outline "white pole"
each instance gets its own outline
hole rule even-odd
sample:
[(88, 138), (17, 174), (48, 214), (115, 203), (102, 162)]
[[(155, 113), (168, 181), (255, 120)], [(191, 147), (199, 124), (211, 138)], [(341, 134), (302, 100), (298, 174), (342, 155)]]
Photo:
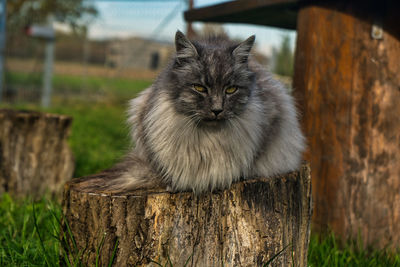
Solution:
[[(46, 39), (45, 58), (43, 76), (43, 80), (42, 99), (42, 103), (41, 103), (43, 107), (49, 107), (51, 102), (52, 86), (53, 69), (54, 53), (54, 39)], [(48, 21), (49, 27), (53, 27), (54, 16), (50, 15), (49, 14)]]

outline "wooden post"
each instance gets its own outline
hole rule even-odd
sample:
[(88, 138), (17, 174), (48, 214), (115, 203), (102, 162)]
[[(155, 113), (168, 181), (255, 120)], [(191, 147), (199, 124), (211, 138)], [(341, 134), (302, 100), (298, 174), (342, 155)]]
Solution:
[(40, 196), (47, 191), (54, 193), (60, 192), (64, 183), (72, 177), (74, 167), (74, 163), (72, 154), (67, 143), (67, 139), (72, 119), (67, 116), (35, 112), (19, 111), (0, 109), (0, 193), (5, 191), (17, 196)]
[[(186, 22), (187, 25), (186, 30), (186, 35), (189, 39), (193, 39), (194, 38), (196, 34), (193, 28), (192, 23), (192, 22), (188, 21), (190, 22)], [(194, 0), (187, 0), (188, 4), (188, 10), (192, 10), (194, 6)]]
[[(398, 18), (399, 1), (368, 1), (357, 4), (352, 1), (332, 1), (322, 6), (306, 6), (299, 11), (297, 30), (298, 35), (296, 52), (294, 86), (299, 104), (302, 108), (303, 126), (308, 139), (309, 149), (306, 157), (311, 163), (315, 211), (313, 217), (313, 227), (320, 230), (332, 229), (343, 238), (362, 238), (365, 244), (371, 245), (399, 247), (400, 241), (400, 26)], [(367, 2), (375, 5), (364, 6)]]
[[(197, 196), (190, 192), (170, 193), (162, 189), (129, 192), (121, 194), (111, 194), (106, 191), (84, 191), (82, 185), (102, 183), (102, 179), (110, 179), (114, 173), (106, 172), (86, 178), (75, 179), (65, 185), (63, 204), (64, 219), (62, 228), (66, 237), (64, 248), (70, 247), (75, 252), (68, 255), (71, 260), (76, 254), (83, 264), (93, 266), (97, 260), (100, 266), (106, 266), (111, 262), (116, 266), (160, 266), (153, 262), (164, 265), (168, 262), (176, 266), (263, 266), (268, 260), (273, 259), (271, 266), (306, 266), (311, 214), (311, 186), (309, 166), (303, 166), (300, 171), (280, 177), (243, 181), (235, 184), (228, 190)], [(74, 241), (67, 230), (71, 231)]]

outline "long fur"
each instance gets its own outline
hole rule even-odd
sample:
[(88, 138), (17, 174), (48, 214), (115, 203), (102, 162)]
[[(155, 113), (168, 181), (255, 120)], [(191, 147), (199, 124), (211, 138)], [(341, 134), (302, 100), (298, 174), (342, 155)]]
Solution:
[[(132, 128), (131, 136), (136, 146), (120, 165), (123, 170), (118, 178), (110, 180), (108, 186), (116, 191), (127, 190), (161, 184), (167, 186), (174, 191), (193, 191), (197, 193), (229, 187), (232, 183), (242, 178), (265, 177), (297, 170), (301, 161), (301, 156), (305, 146), (304, 139), (299, 127), (295, 106), (292, 98), (281, 84), (273, 79), (262, 67), (248, 57), (255, 38), (253, 37), (238, 45), (226, 40), (215, 39), (207, 42), (190, 42), (178, 31), (176, 38), (177, 54), (155, 83), (130, 102), (128, 122)], [(208, 96), (199, 96), (190, 90), (183, 81), (197, 73), (202, 77), (199, 81), (206, 84), (205, 71), (209, 74), (208, 82), (216, 88), (221, 80), (226, 83), (235, 78), (235, 83), (246, 89), (234, 96), (222, 96), (219, 91), (210, 92)], [(202, 120), (210, 108), (207, 103), (213, 103), (221, 98), (226, 107), (224, 119), (209, 125)], [(203, 104), (197, 103), (207, 97)], [(229, 59), (231, 64), (223, 64)], [(206, 63), (208, 68), (202, 68)]]

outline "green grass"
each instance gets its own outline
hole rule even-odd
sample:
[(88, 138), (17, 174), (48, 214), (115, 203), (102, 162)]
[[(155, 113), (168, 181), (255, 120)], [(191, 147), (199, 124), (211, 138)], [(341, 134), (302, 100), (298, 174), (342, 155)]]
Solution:
[[(86, 77), (55, 74), (53, 77), (53, 86), (56, 93), (60, 93), (63, 91), (67, 91), (79, 93), (109, 91), (117, 94), (121, 93), (124, 94), (127, 92), (138, 91), (152, 83), (151, 81), (145, 80), (135, 80), (124, 78), (115, 78), (87, 76)], [(9, 85), (33, 86), (38, 87), (42, 87), (42, 73), (37, 73), (7, 72), (5, 75), (5, 82)]]
[(0, 266), (56, 266), (58, 262), (60, 244), (57, 239), (59, 228), (56, 218), (60, 216), (61, 208), (53, 202), (49, 202), (43, 199), (35, 203), (28, 199), (15, 201), (7, 194), (3, 194), (0, 198)]
[(75, 178), (95, 173), (99, 171), (112, 166), (126, 151), (130, 147), (129, 137), (129, 129), (126, 125), (125, 110), (125, 106), (91, 105), (90, 107), (83, 105), (76, 105), (74, 106), (60, 106), (47, 109), (51, 112), (69, 115), (73, 117), (73, 121), (69, 143), (74, 155), (76, 163), (76, 168), (74, 174)]
[[(85, 77), (57, 74), (53, 76), (53, 102), (67, 104), (105, 102), (115, 104), (122, 104), (133, 97), (144, 88), (148, 87), (152, 82), (148, 80), (135, 80), (124, 78), (94, 77), (91, 76)], [(40, 73), (7, 72), (5, 75), (5, 82), (10, 89), (19, 90), (22, 88), (29, 91), (34, 91), (39, 94), (42, 87), (42, 77)]]
[(308, 256), (309, 266), (322, 267), (334, 267), (338, 266), (355, 267), (389, 267), (400, 266), (400, 250), (396, 253), (390, 252), (387, 250), (375, 250), (371, 248), (367, 249), (363, 248), (361, 240), (343, 242), (336, 237), (331, 233), (324, 236), (312, 235), (310, 243)]

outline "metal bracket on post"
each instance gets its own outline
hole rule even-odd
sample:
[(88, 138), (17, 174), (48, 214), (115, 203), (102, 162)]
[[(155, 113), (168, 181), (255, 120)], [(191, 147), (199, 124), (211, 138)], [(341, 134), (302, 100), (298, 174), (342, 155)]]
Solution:
[(381, 21), (375, 20), (372, 26), (371, 33), (371, 37), (378, 40), (383, 39), (383, 29)]

